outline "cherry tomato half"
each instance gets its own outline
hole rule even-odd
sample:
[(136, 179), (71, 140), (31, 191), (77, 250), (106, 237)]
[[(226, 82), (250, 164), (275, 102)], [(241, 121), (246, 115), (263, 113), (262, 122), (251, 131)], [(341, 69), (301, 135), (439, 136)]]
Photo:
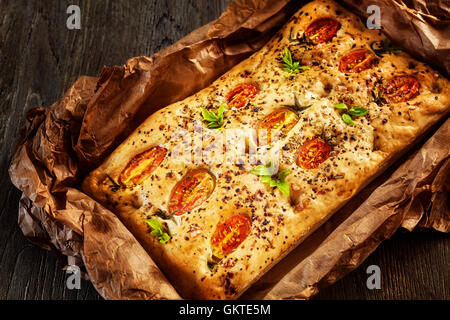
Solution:
[(390, 103), (406, 102), (406, 101), (410, 100), (419, 94), (420, 84), (415, 77), (406, 75), (401, 75), (403, 76), (398, 76), (386, 82), (383, 86), (383, 97)]
[(375, 60), (375, 57), (368, 50), (364, 49), (359, 49), (361, 50), (356, 50), (349, 53), (341, 58), (339, 68), (340, 71), (346, 73), (353, 73), (360, 72), (371, 67)]
[(170, 197), (168, 209), (170, 213), (174, 213), (174, 215), (181, 215), (190, 211), (201, 204), (209, 198), (215, 187), (215, 179), (209, 171), (205, 169), (196, 169), (187, 173), (175, 186)]
[(140, 183), (154, 171), (161, 163), (165, 157), (168, 149), (159, 146), (155, 146), (133, 157), (128, 163), (121, 173), (119, 177), (119, 181), (122, 185), (130, 187), (136, 185)]
[(322, 18), (314, 21), (308, 26), (304, 34), (306, 39), (316, 44), (325, 43), (330, 41), (337, 33), (341, 26), (339, 22), (333, 19), (329, 18)]
[(258, 130), (258, 138), (262, 138), (263, 134), (261, 134), (262, 130), (266, 129), (267, 139), (267, 143), (270, 144), (271, 140), (271, 133), (270, 135), (271, 130), (280, 130), (282, 134), (286, 134), (295, 126), (299, 119), (298, 115), (292, 110), (288, 108), (283, 108), (278, 110), (271, 113), (264, 118), (262, 120), (259, 125)]
[(301, 147), (298, 155), (296, 161), (297, 165), (304, 169), (313, 169), (318, 167), (322, 163), (328, 159), (332, 150), (331, 146), (330, 146), (321, 138), (316, 138), (307, 142)]
[(251, 83), (244, 83), (239, 85), (233, 89), (228, 93), (226, 97), (227, 103), (229, 107), (241, 108), (246, 106), (253, 97), (258, 93), (258, 89), (256, 85)]
[(249, 218), (245, 216), (241, 215), (234, 215), (229, 218), (224, 222), (217, 225), (216, 229), (212, 237), (211, 241), (213, 253), (214, 256), (220, 259), (234, 250), (246, 239), (251, 230), (251, 222)]

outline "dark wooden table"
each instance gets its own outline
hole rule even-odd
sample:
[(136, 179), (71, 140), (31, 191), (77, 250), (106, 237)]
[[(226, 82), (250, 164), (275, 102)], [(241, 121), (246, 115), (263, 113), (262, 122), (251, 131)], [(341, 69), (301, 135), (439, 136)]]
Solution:
[[(57, 0), (39, 1), (17, 0), (0, 0), (1, 15), (0, 19), (0, 54), (2, 71), (0, 81), (0, 299), (101, 299), (89, 281), (82, 281), (81, 290), (68, 290), (65, 285), (67, 276), (58, 266), (53, 254), (31, 244), (25, 239), (17, 224), (17, 207), (20, 193), (11, 183), (7, 171), (26, 111), (34, 107), (47, 106), (59, 99), (70, 85), (81, 75), (98, 75), (104, 65), (120, 65), (133, 56), (144, 55), (149, 56), (179, 39), (193, 30), (218, 17), (231, 0), (149, 0), (143, 1), (91, 0)], [(316, 299), (450, 299), (449, 265), (450, 261), (449, 237), (445, 234), (431, 231), (399, 233), (381, 245), (360, 267), (332, 286), (320, 292)], [(382, 290), (369, 290), (366, 286), (366, 268), (373, 263), (381, 267)], [(71, 4), (78, 4), (81, 9), (81, 30), (70, 30), (66, 28), (67, 8)]]

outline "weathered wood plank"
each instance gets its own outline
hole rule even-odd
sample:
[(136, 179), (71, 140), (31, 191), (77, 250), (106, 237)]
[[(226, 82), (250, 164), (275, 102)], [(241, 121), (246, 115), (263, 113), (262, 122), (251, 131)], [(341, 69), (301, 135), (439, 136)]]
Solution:
[[(316, 299), (436, 299), (450, 299), (450, 262), (449, 238), (447, 234), (431, 231), (415, 231), (411, 233), (398, 231), (391, 239), (387, 240), (358, 268), (332, 286), (319, 293)], [(369, 290), (365, 284), (369, 275), (365, 272), (370, 265), (378, 265), (381, 270), (381, 289)]]

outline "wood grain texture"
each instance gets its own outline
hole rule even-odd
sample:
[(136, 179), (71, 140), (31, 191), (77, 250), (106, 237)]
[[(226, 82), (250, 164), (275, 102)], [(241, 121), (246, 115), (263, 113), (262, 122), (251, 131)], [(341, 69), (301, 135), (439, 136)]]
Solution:
[[(2, 11), (0, 18), (0, 57), (3, 70), (0, 79), (0, 273), (0, 299), (102, 299), (88, 281), (82, 281), (81, 290), (67, 290), (66, 285), (67, 274), (59, 268), (54, 255), (31, 244), (24, 238), (17, 224), (17, 209), (20, 192), (12, 186), (7, 171), (26, 111), (34, 107), (47, 106), (58, 100), (80, 75), (97, 75), (104, 65), (122, 64), (129, 58), (140, 55), (150, 55), (171, 44), (193, 30), (218, 17), (231, 0), (158, 0), (136, 1), (92, 0), (74, 1), (50, 0), (46, 1), (0, 0)], [(316, 299), (450, 299), (449, 265), (450, 261), (449, 239), (447, 235), (435, 232), (415, 232), (398, 234), (384, 243), (356, 270), (332, 286), (320, 292)], [(382, 275), (382, 290), (370, 290), (366, 288), (366, 267), (372, 264), (380, 265)], [(66, 10), (69, 4), (78, 4), (81, 9), (81, 30), (67, 30), (66, 25)]]

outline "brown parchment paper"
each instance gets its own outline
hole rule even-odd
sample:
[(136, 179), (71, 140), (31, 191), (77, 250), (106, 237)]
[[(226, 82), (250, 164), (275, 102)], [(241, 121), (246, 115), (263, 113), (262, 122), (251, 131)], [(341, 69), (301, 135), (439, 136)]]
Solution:
[(433, 228), (442, 232), (450, 232), (450, 118), (435, 133), (419, 150), (414, 152), (391, 174), (392, 168), (373, 182), (363, 190), (319, 229), (259, 280), (251, 289), (246, 292), (244, 297), (272, 299), (298, 299), (311, 297), (320, 289), (335, 282), (362, 263), (378, 246), (382, 241), (392, 236), (400, 226), (410, 231), (416, 228)]
[[(140, 57), (132, 58), (123, 66), (105, 67), (98, 78), (80, 77), (59, 101), (47, 108), (31, 109), (26, 116), (26, 124), (23, 129), (9, 170), (12, 183), (24, 193), (19, 203), (19, 225), (27, 238), (34, 243), (55, 252), (62, 267), (74, 264), (80, 266), (102, 296), (108, 299), (182, 299), (145, 251), (114, 215), (79, 190), (80, 183), (87, 172), (95, 167), (140, 123), (150, 114), (169, 103), (182, 99), (206, 86), (231, 67), (261, 47), (287, 19), (307, 1), (237, 0), (216, 20), (201, 28), (150, 58)], [(433, 228), (445, 232), (449, 231), (449, 177), (450, 124), (448, 120), (439, 130), (398, 169), (396, 165), (359, 193), (355, 198), (248, 290), (243, 297), (272, 299), (307, 298), (317, 293), (319, 289), (334, 282), (356, 267), (385, 239), (390, 237), (400, 226), (411, 230), (417, 227)], [(449, 74), (448, 51), (450, 47), (445, 27), (449, 16), (448, 6), (415, 1), (402, 2), (378, 1), (382, 13), (397, 11), (411, 20), (397, 30), (400, 19), (382, 20), (383, 27), (393, 40), (408, 38), (408, 49), (414, 49), (411, 53), (433, 63), (442, 73)], [(364, 8), (373, 2), (345, 0), (345, 6)]]
[(370, 5), (376, 5), (380, 7), (381, 19), (381, 25), (384, 31), (391, 39), (395, 43), (406, 49), (409, 53), (417, 59), (426, 62), (435, 68), (440, 70), (445, 76), (450, 77), (450, 1), (444, 0), (366, 0), (359, 1), (350, 0), (343, 0), (342, 3), (349, 9), (362, 17), (368, 17), (367, 8)]

